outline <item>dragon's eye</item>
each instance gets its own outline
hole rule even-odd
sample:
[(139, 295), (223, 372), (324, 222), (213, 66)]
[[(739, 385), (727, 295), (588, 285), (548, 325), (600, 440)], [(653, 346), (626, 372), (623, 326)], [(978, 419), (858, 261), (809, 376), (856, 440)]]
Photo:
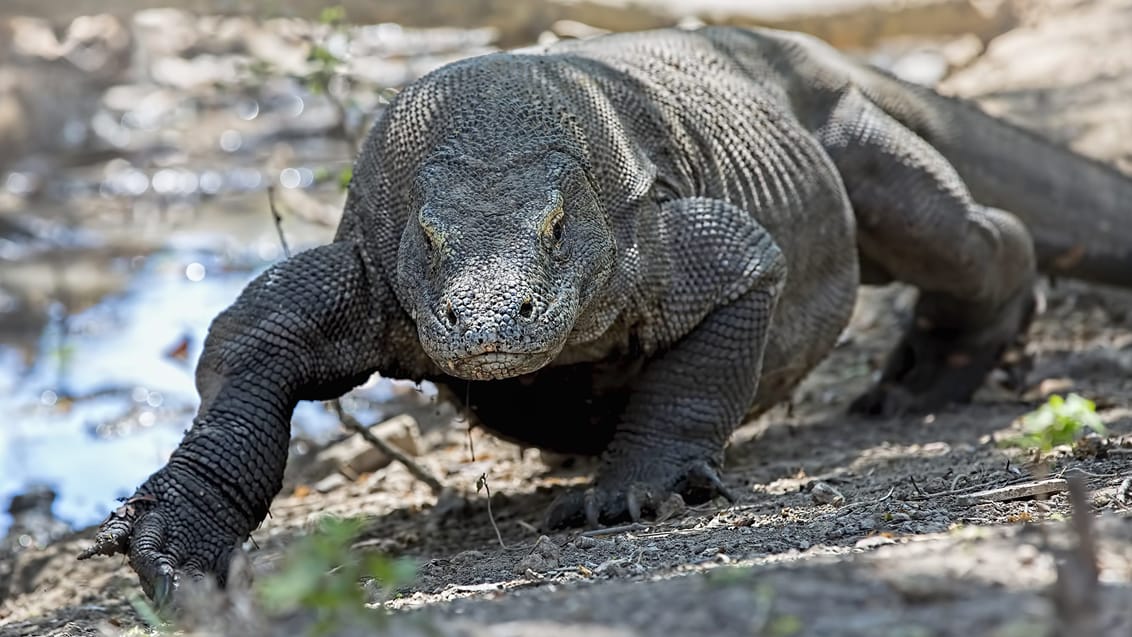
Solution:
[(543, 218), (540, 229), (540, 234), (544, 237), (551, 238), (556, 245), (563, 239), (564, 231), (564, 217), (563, 200), (560, 192), (556, 190), (550, 194), (548, 203), (546, 207), (543, 211)]
[(438, 249), (441, 243), (441, 237), (438, 231), (435, 215), (431, 209), (424, 207), (418, 214), (418, 221), (425, 241), (430, 251), (434, 251)]

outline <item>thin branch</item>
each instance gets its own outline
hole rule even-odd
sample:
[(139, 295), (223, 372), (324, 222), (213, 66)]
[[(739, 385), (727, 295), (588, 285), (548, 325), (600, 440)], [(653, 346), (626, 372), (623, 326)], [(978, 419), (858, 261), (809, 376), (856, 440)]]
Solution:
[(490, 522), (492, 526), (502, 549), (508, 549), (502, 538), (501, 533), (494, 517), (491, 506), (491, 493), (487, 478), (486, 473), (482, 473), (477, 482), (477, 492), (481, 487), (485, 490), (487, 498), (487, 510)]
[(618, 526), (606, 527), (584, 531), (578, 534), (582, 537), (599, 537), (609, 535), (613, 535), (635, 531), (646, 530), (649, 526), (639, 523), (632, 523)]
[(273, 185), (267, 187), (267, 193), (270, 211), (273, 217), (274, 223), (285, 257), (289, 259), (292, 256), (282, 228), (282, 218), (277, 208), (275, 201), (275, 189)]
[(441, 482), (411, 458), (399, 450), (375, 435), (353, 416), (346, 411), (339, 400), (335, 399), (329, 402), (344, 426), (358, 433), (361, 437), (397, 462), (403, 465), (416, 478), (427, 485), (435, 495), (439, 496), (444, 488)]
[(1099, 622), (1101, 601), (1096, 543), (1093, 527), (1093, 516), (1088, 501), (1083, 479), (1078, 476), (1069, 476), (1068, 481), (1069, 498), (1072, 508), (1071, 524), (1076, 540), (1070, 550), (1058, 551), (1060, 558), (1057, 563), (1057, 578), (1051, 590), (1060, 625), (1058, 634), (1067, 637), (1092, 637), (1100, 635)]

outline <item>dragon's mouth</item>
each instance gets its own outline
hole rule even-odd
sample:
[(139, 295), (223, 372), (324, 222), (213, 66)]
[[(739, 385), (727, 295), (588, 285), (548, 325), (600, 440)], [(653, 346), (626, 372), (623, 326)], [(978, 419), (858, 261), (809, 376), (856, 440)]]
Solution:
[(447, 373), (468, 380), (498, 380), (518, 376), (536, 371), (546, 365), (553, 357), (550, 352), (531, 352), (517, 353), (496, 351), (476, 354), (438, 362)]

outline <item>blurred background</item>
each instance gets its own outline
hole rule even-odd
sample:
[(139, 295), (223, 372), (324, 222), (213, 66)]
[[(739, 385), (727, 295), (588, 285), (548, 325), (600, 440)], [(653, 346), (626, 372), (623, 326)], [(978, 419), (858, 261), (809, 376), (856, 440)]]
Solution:
[[(292, 251), (329, 241), (338, 220), (355, 147), (399, 86), (448, 61), (505, 47), (624, 30), (706, 22), (765, 25), (808, 31), (915, 82), (933, 85), (982, 54), (988, 41), (1017, 23), (1019, 2), (989, 0), (611, 0), (526, 2), (521, 0), (351, 0), (334, 5), (308, 0), (3, 0), (0, 11), (0, 503), (24, 493), (12, 506), (16, 514), (39, 510), (57, 493), (50, 530), (95, 523), (166, 459), (191, 421), (197, 403), (191, 375), (210, 319), (232, 301), (247, 281), (283, 255), (272, 217), (269, 190)], [(351, 397), (350, 407), (364, 419), (376, 419), (428, 399), (429, 390), (377, 379)], [(337, 421), (318, 404), (307, 404), (295, 412), (296, 452), (336, 434)], [(25, 533), (9, 541), (26, 544), (39, 541)], [(0, 536), (12, 518), (0, 512)]]

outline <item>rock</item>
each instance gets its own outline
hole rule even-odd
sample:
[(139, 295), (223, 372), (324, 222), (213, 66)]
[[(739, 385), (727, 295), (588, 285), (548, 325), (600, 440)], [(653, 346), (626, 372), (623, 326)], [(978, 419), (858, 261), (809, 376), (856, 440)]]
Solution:
[(811, 492), (811, 497), (816, 504), (830, 504), (834, 506), (839, 506), (845, 503), (845, 498), (843, 494), (829, 483), (823, 482), (818, 482), (813, 485)]
[(0, 540), (0, 553), (17, 551), (33, 548), (43, 548), (71, 530), (69, 525), (55, 517), (52, 508), (57, 493), (47, 485), (35, 485), (11, 499), (8, 509), (12, 522), (6, 537)]
[(657, 507), (656, 516), (656, 521), (661, 522), (683, 515), (687, 509), (686, 503), (680, 494), (676, 493), (672, 493)]
[(561, 552), (558, 546), (548, 537), (544, 535), (539, 537), (530, 553), (515, 566), (514, 573), (522, 575), (529, 570), (538, 573), (542, 573), (552, 569), (558, 568), (560, 564)]

